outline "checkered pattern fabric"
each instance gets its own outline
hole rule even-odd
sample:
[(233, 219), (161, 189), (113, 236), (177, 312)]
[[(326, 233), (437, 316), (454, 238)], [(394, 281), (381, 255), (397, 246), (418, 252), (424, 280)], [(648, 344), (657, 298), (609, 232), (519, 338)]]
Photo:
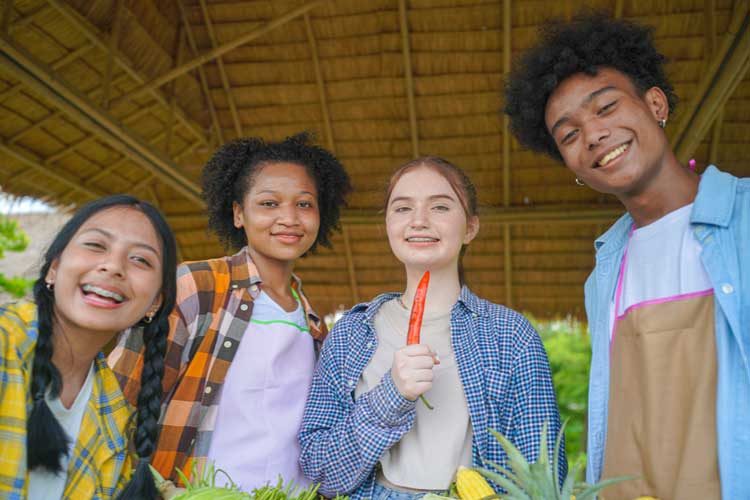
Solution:
[[(321, 483), (320, 492), (329, 497), (345, 493), (355, 500), (372, 498), (376, 466), (383, 452), (395, 444), (413, 426), (416, 403), (401, 397), (388, 371), (380, 384), (355, 401), (353, 390), (378, 345), (373, 320), (381, 305), (397, 295), (384, 293), (369, 303), (356, 306), (338, 321), (324, 345), (312, 385), (300, 433), (302, 452), (300, 460), (304, 473), (313, 480)], [(539, 335), (523, 316), (507, 308), (482, 300), (463, 287), (451, 314), (452, 343), (473, 429), (473, 465), (482, 466), (489, 460), (506, 467), (507, 456), (488, 430), (493, 428), (508, 437), (530, 462), (536, 460), (543, 423), (548, 420), (550, 455), (561, 425), (547, 357)], [(560, 473), (563, 479), (568, 471), (564, 451), (560, 458)]]
[[(119, 384), (100, 353), (94, 363), (95, 372), (92, 394), (84, 414), (67, 473), (67, 480), (62, 500), (70, 500), (83, 498), (101, 500), (113, 498), (124, 488), (132, 472), (132, 462), (128, 454), (126, 435), (130, 435), (133, 410), (123, 397)], [(28, 478), (26, 446), (28, 412), (31, 406), (30, 387), (34, 348), (38, 334), (35, 304), (26, 302), (0, 307), (0, 351), (2, 358), (0, 371), (0, 498), (11, 500), (23, 500), (27, 498)]]
[[(251, 319), (253, 300), (260, 292), (261, 281), (259, 273), (246, 248), (234, 255), (210, 260), (184, 263), (177, 269), (177, 304), (171, 316), (163, 384), (165, 397), (162, 408), (158, 446), (151, 463), (165, 477), (176, 480), (175, 467), (179, 467), (189, 476), (194, 459), (201, 467), (207, 456), (215, 423), (222, 387), (228, 370)], [(116, 347), (110, 355), (109, 362), (117, 376), (129, 401), (135, 403), (140, 385), (140, 376), (143, 364), (143, 349), (142, 332), (138, 329), (132, 329), (122, 335)], [(295, 277), (292, 285), (298, 294), (306, 314), (311, 335), (315, 340), (318, 349), (327, 332), (324, 324), (314, 312), (302, 291), (299, 279)]]

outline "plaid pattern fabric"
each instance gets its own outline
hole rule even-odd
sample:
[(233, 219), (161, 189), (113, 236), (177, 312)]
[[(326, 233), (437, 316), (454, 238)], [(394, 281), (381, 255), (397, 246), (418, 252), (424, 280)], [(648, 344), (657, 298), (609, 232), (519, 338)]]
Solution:
[[(127, 450), (127, 438), (133, 410), (125, 400), (116, 379), (107, 365), (104, 356), (100, 353), (94, 362), (95, 374), (91, 397), (84, 414), (67, 473), (67, 480), (62, 500), (84, 499), (111, 499), (124, 488), (132, 472), (132, 463)], [(25, 302), (0, 307), (0, 351), (2, 355), (0, 394), (0, 497), (9, 500), (23, 500), (27, 497), (28, 477), (26, 446), (27, 434), (26, 423), (31, 404), (29, 392), (34, 348), (38, 334), (35, 304)]]
[[(189, 475), (194, 461), (201, 467), (207, 456), (215, 423), (222, 387), (230, 365), (251, 319), (253, 300), (260, 292), (261, 278), (247, 251), (246, 247), (235, 255), (210, 260), (184, 263), (177, 269), (177, 304), (171, 316), (163, 384), (165, 397), (162, 408), (158, 446), (151, 463), (163, 476), (177, 480), (175, 466)], [(131, 403), (136, 402), (143, 363), (143, 349), (142, 332), (134, 329), (123, 334), (108, 360), (120, 382), (126, 396)], [(311, 335), (316, 341), (316, 351), (327, 333), (324, 324), (312, 309), (301, 288), (301, 282), (295, 277), (292, 285), (298, 294), (306, 314)]]
[[(416, 403), (401, 397), (388, 371), (378, 386), (354, 400), (353, 392), (362, 373), (375, 351), (377, 342), (374, 326), (374, 316), (383, 303), (394, 298), (396, 293), (377, 296), (371, 303), (356, 306), (337, 322), (323, 348), (307, 404), (300, 433), (302, 470), (311, 480), (321, 483), (320, 492), (328, 497), (346, 493), (354, 500), (372, 498), (376, 466), (382, 454), (401, 438), (413, 426)], [(507, 436), (529, 461), (536, 461), (542, 424), (549, 421), (549, 449), (550, 455), (561, 424), (546, 353), (538, 334), (523, 316), (502, 306), (480, 299), (463, 286), (458, 302), (452, 309), (451, 321), (452, 342), (473, 429), (473, 466), (484, 466), (486, 461), (493, 461), (505, 467), (507, 460), (505, 452), (487, 430), (494, 429)], [(563, 479), (567, 472), (567, 460), (562, 452), (559, 471)]]

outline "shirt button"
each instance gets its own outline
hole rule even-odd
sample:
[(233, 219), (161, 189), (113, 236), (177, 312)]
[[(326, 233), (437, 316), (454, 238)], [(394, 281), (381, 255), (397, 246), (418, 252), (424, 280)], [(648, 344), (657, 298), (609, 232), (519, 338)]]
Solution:
[(373, 347), (373, 343), (372, 342), (368, 342), (366, 346), (367, 346), (368, 349)]
[(350, 380), (349, 379), (348, 384), (350, 387), (354, 386), (354, 380)]
[(244, 304), (240, 305), (240, 310), (242, 311), (246, 311), (248, 310), (248, 306), (247, 304)]
[(238, 288), (238, 284), (234, 283), (231, 286), (232, 289), (236, 289)]
[(205, 395), (206, 394), (210, 394), (212, 390), (211, 386), (206, 386), (204, 390)]
[(727, 283), (726, 283), (722, 285), (721, 289), (724, 294), (729, 294), (733, 293), (734, 289), (732, 285)]
[(226, 340), (223, 344), (224, 347), (228, 349), (229, 348), (232, 346), (232, 342), (230, 340)]

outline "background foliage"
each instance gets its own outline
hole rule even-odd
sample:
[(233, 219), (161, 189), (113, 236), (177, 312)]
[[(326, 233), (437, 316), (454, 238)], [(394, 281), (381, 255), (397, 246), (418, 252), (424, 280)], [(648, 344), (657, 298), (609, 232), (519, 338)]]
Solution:
[[(18, 225), (15, 221), (8, 218), (4, 215), (0, 215), (0, 260), (4, 257), (6, 251), (17, 252), (23, 251), (27, 246), (29, 242), (28, 237)], [(32, 281), (18, 277), (8, 277), (0, 272), (0, 289), (5, 291), (16, 297), (23, 297), (29, 289)]]
[(566, 449), (568, 460), (571, 465), (580, 460), (585, 460), (586, 438), (586, 417), (589, 369), (591, 356), (590, 344), (586, 323), (570, 318), (551, 320), (539, 320), (527, 315), (542, 337), (548, 355), (562, 420), (569, 419), (566, 429)]

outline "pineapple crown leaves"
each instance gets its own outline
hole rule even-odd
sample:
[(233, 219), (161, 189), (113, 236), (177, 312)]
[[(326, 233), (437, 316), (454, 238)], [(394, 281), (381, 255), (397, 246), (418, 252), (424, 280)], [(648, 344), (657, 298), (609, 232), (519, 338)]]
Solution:
[(477, 469), (481, 474), (507, 491), (504, 495), (499, 494), (489, 498), (501, 498), (505, 500), (569, 500), (574, 493), (578, 500), (593, 500), (598, 492), (611, 485), (623, 481), (633, 479), (631, 476), (612, 478), (593, 485), (576, 481), (581, 465), (577, 463), (560, 488), (559, 463), (566, 420), (557, 436), (553, 453), (553, 464), (549, 463), (548, 440), (548, 422), (544, 423), (541, 431), (538, 460), (530, 465), (523, 455), (505, 436), (494, 430), (489, 430), (504, 450), (508, 458), (508, 469), (496, 463), (487, 461), (495, 470), (484, 468)]

